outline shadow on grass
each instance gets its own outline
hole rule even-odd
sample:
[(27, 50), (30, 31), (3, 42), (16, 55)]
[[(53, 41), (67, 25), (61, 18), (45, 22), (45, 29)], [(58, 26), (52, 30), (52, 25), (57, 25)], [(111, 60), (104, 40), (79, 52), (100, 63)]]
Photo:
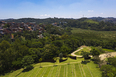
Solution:
[(99, 60), (95, 59), (91, 59), (91, 62), (92, 60), (95, 64), (99, 64)]
[(55, 67), (59, 65), (53, 65)]
[(22, 71), (19, 73), (15, 76), (16, 77), (22, 73)]
[(34, 67), (30, 65), (28, 66), (22, 71), (15, 76), (16, 77), (22, 73), (23, 72), (27, 72), (33, 69)]
[(25, 69), (21, 72), (27, 72), (33, 69), (35, 67), (31, 66), (27, 66), (26, 69)]
[(81, 64), (85, 64), (90, 63), (90, 61), (82, 61)]
[(53, 63), (56, 62), (52, 59), (48, 59), (46, 60), (41, 61), (44, 62), (49, 62)]
[(59, 62), (63, 62), (67, 60), (67, 59), (62, 60), (64, 59), (59, 59)]

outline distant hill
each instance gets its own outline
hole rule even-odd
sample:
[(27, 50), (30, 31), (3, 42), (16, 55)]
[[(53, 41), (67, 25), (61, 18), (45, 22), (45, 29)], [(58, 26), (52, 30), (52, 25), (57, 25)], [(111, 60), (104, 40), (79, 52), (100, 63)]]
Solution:
[[(112, 23), (116, 23), (116, 18), (110, 17), (106, 18), (102, 17), (93, 17), (89, 18), (86, 18), (74, 19), (60, 18), (50, 18), (42, 19), (28, 18), (12, 19), (14, 18), (6, 19), (0, 19), (0, 21), (5, 20), (3, 21), (12, 22), (32, 22), (41, 23), (46, 23), (44, 24), (48, 23), (46, 24), (51, 23), (58, 22), (56, 23), (63, 22), (71, 20), (81, 20), (81, 21), (85, 20), (87, 21), (83, 21), (85, 22), (92, 23), (96, 23), (96, 24), (100, 21), (108, 22)], [(92, 19), (91, 20), (87, 20), (88, 19)], [(92, 21), (93, 20), (95, 21)]]
[(100, 24), (98, 22), (91, 19), (87, 19), (83, 21), (89, 23), (94, 24)]
[(51, 24), (55, 26), (60, 26), (64, 28), (67, 27), (74, 27), (84, 29), (88, 29), (102, 31), (116, 31), (116, 18), (110, 17), (106, 18), (98, 17), (86, 18), (85, 17), (78, 19), (74, 19), (60, 18), (50, 18), (42, 19), (28, 18), (15, 19), (11, 19), (3, 20), (7, 22), (11, 22), (22, 23), (20, 22), (28, 23), (29, 22), (39, 24), (44, 23), (42, 24), (48, 25), (46, 24)]
[(55, 23), (64, 22), (67, 20), (72, 20), (70, 19), (57, 18), (50, 18), (42, 19), (28, 18), (21, 18), (19, 19), (7, 19), (3, 21), (10, 22), (14, 22), (18, 23), (25, 22), (23, 23), (32, 22), (36, 22), (37, 24), (41, 23), (48, 24), (54, 23), (57, 22)]
[(107, 22), (116, 23), (116, 18), (110, 17), (106, 18), (100, 17), (91, 17), (93, 18), (88, 18), (90, 19), (98, 21), (102, 21)]

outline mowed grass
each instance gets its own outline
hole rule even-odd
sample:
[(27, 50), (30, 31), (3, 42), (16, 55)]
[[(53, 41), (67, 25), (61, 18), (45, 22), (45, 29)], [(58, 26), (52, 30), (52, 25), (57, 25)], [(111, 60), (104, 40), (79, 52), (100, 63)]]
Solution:
[(101, 77), (101, 72), (98, 67), (97, 69), (96, 67), (97, 65), (92, 62), (85, 64), (81, 64), (80, 60), (81, 61), (84, 59), (80, 58), (77, 58), (77, 60), (74, 60), (69, 58), (68, 61), (69, 59), (70, 63), (68, 66), (67, 62), (69, 61), (62, 62), (64, 63), (59, 63), (59, 64), (57, 63), (55, 67), (53, 62), (51, 65), (46, 65), (48, 64), (44, 65), (41, 69), (39, 66), (41, 64), (36, 64), (34, 68), (31, 70), (26, 72), (22, 72), (23, 70), (24, 69), (20, 69), (8, 74), (4, 75), (5, 76), (0, 76), (1, 77)]
[(90, 52), (91, 48), (92, 47), (87, 47), (89, 46), (85, 47), (82, 47), (84, 48), (74, 54), (78, 55), (81, 55), (82, 51), (86, 52)]

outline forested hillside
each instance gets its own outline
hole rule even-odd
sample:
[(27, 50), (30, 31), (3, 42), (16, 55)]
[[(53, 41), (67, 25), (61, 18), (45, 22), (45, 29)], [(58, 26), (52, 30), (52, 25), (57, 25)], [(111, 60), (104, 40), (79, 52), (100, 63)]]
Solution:
[[(103, 48), (109, 49), (116, 50), (116, 32), (115, 30), (116, 24), (107, 22), (102, 22), (104, 21), (99, 22), (85, 18), (77, 19), (79, 20), (73, 19), (60, 19), (56, 18), (52, 19), (51, 18), (49, 19), (44, 19), (38, 22), (40, 24), (38, 25), (39, 29), (37, 30), (31, 30), (31, 32), (29, 28), (29, 30), (24, 28), (25, 29), (21, 32), (15, 32), (11, 34), (4, 34), (0, 39), (0, 74), (3, 74), (12, 70), (20, 69), (26, 65), (25, 63), (25, 59), (29, 59), (30, 60), (29, 64), (36, 63), (43, 61), (53, 61), (54, 63), (54, 57), (58, 57), (60, 53), (63, 56), (69, 56), (67, 55), (73, 52), (79, 47), (83, 45), (96, 47), (99, 46)], [(20, 19), (18, 20), (11, 20), (14, 21), (12, 24), (17, 21), (19, 23), (23, 21), (24, 22), (37, 22), (32, 19), (23, 19), (25, 20)], [(2, 22), (6, 25), (4, 25), (8, 30), (11, 25), (6, 24), (8, 23)], [(40, 39), (39, 37), (41, 36), (37, 34), (39, 34), (41, 29), (43, 30), (41, 34), (42, 35)], [(28, 28), (33, 27), (29, 25)], [(44, 24), (44, 20), (46, 21)], [(35, 25), (38, 23), (34, 23)], [(18, 21), (21, 20), (20, 22)], [(43, 23), (44, 25), (41, 24)], [(100, 53), (102, 53), (101, 51)], [(27, 67), (29, 67), (28, 65)], [(102, 31), (99, 31), (100, 30)], [(112, 31), (113, 30), (115, 31)]]
[[(99, 18), (88, 18), (90, 19), (86, 18), (74, 19), (70, 19), (58, 18), (54, 18), (40, 19), (29, 18), (15, 19), (9, 19), (4, 21), (9, 22), (16, 22), (21, 23), (22, 22), (26, 23), (31, 22), (39, 24), (41, 23), (46, 24), (50, 24), (55, 23), (55, 25), (65, 27), (73, 27), (85, 29), (88, 29), (100, 31), (115, 31), (116, 29), (116, 24), (113, 22), (115, 22), (115, 18), (103, 18), (97, 17)], [(114, 21), (111, 21), (112, 20)]]

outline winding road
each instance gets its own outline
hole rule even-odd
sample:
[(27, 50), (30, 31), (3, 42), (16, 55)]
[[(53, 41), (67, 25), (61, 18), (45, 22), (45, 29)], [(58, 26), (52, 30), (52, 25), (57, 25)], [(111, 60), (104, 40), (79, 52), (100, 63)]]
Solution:
[(81, 57), (83, 56), (80, 55), (75, 55), (75, 53), (81, 50), (82, 48), (83, 50), (83, 46), (82, 45), (79, 49), (71, 53), (72, 56)]

